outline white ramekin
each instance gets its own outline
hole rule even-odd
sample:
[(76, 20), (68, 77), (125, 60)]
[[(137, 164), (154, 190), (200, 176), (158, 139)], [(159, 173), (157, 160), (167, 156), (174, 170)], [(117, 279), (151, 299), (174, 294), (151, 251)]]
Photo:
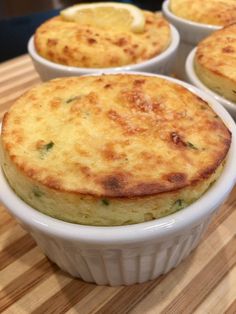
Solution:
[(225, 123), (232, 133), (232, 143), (224, 170), (220, 177), (201, 198), (186, 208), (174, 214), (148, 222), (132, 225), (109, 227), (102, 227), (88, 226), (64, 222), (45, 215), (32, 208), (19, 198), (9, 186), (2, 172), (0, 170), (0, 199), (9, 211), (19, 222), (30, 233), (47, 256), (61, 268), (75, 277), (79, 277), (88, 282), (94, 282), (101, 285), (127, 285), (144, 282), (153, 279), (177, 266), (198, 244), (213, 215), (228, 196), (235, 183), (236, 177), (235, 167), (236, 161), (236, 125), (226, 110), (213, 98), (202, 91), (186, 83), (162, 76), (168, 80), (180, 84), (195, 93), (208, 102)]
[(206, 92), (216, 99), (219, 103), (223, 105), (227, 111), (231, 114), (234, 119), (236, 119), (236, 103), (233, 102), (221, 96), (210, 89), (200, 80), (195, 71), (194, 64), (194, 60), (197, 48), (194, 48), (189, 54), (187, 58), (186, 63), (185, 69), (186, 69), (187, 80), (192, 84)]
[(94, 73), (120, 72), (129, 71), (137, 71), (155, 73), (165, 74), (169, 74), (172, 72), (180, 40), (178, 32), (172, 25), (170, 25), (171, 31), (171, 35), (172, 39), (170, 44), (168, 48), (160, 54), (153, 58), (143, 62), (136, 64), (118, 67), (101, 69), (97, 68), (89, 68), (75, 67), (57, 64), (42, 57), (38, 54), (35, 48), (34, 41), (34, 36), (31, 37), (28, 43), (28, 51), (34, 64), (34, 66), (43, 82), (57, 77), (88, 75)]
[(192, 45), (193, 46), (197, 45), (200, 41), (209, 35), (213, 32), (223, 27), (220, 26), (204, 24), (191, 21), (177, 16), (172, 12), (171, 12), (169, 8), (170, 0), (165, 0), (162, 6), (163, 14), (168, 21), (173, 25), (175, 26), (178, 31), (180, 35), (181, 41), (183, 41)]
[(176, 60), (174, 67), (175, 72), (178, 77), (182, 79), (186, 79), (185, 66), (185, 61), (187, 56), (192, 49), (203, 39), (209, 35), (213, 32), (221, 28), (221, 26), (211, 25), (194, 22), (177, 16), (169, 9), (170, 0), (164, 0), (162, 7), (163, 15), (171, 24), (175, 26), (179, 33), (180, 37), (180, 43)]

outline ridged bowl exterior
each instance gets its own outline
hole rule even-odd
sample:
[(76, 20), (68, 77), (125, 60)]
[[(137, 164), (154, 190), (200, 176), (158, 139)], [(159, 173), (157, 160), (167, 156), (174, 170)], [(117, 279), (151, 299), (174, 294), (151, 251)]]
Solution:
[(94, 282), (99, 285), (109, 285), (113, 286), (122, 285), (129, 285), (137, 283), (141, 283), (152, 280), (176, 267), (198, 244), (202, 237), (208, 225), (212, 215), (204, 218), (206, 219), (193, 228), (180, 233), (171, 238), (167, 241), (153, 241), (153, 243), (129, 244), (124, 247), (122, 245), (111, 248), (105, 246), (101, 248), (91, 247), (86, 248), (78, 242), (68, 242), (64, 240), (54, 238), (33, 230), (29, 230), (38, 245), (48, 257), (52, 261), (56, 263), (61, 269), (67, 272), (74, 277), (78, 277), (88, 282)]

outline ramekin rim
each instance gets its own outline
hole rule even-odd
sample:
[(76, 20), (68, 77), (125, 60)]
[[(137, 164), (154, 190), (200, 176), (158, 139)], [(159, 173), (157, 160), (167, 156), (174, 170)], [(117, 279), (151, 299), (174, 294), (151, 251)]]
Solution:
[(171, 41), (169, 46), (162, 52), (158, 55), (152, 58), (136, 64), (127, 65), (118, 67), (102, 68), (94, 68), (76, 67), (59, 64), (46, 59), (38, 54), (35, 48), (34, 41), (34, 35), (31, 36), (28, 42), (27, 48), (29, 53), (31, 57), (39, 63), (52, 69), (60, 71), (70, 72), (72, 75), (80, 73), (87, 74), (100, 73), (104, 73), (114, 71), (114, 72), (125, 71), (137, 71), (148, 66), (151, 66), (157, 63), (161, 62), (170, 55), (178, 48), (180, 41), (180, 36), (177, 30), (174, 26), (169, 23), (171, 31)]
[(171, 11), (169, 8), (169, 0), (165, 0), (162, 5), (163, 12), (164, 12), (167, 17), (169, 17), (177, 22), (181, 23), (184, 25), (188, 26), (190, 25), (197, 28), (202, 29), (214, 31), (222, 28), (222, 26), (216, 25), (207, 24), (195, 22), (178, 16), (171, 12)]
[[(81, 225), (66, 222), (50, 217), (37, 211), (20, 199), (10, 187), (5, 178), (1, 168), (0, 173), (0, 185), (2, 188), (0, 192), (0, 198), (2, 202), (16, 218), (28, 225), (50, 235), (60, 238), (89, 243), (104, 245), (122, 243), (141, 242), (156, 238), (160, 238), (168, 236), (178, 231), (187, 229), (208, 215), (221, 203), (223, 198), (230, 192), (234, 185), (236, 180), (236, 176), (233, 171), (236, 153), (236, 126), (233, 120), (227, 111), (212, 97), (203, 91), (189, 84), (179, 80), (162, 75), (139, 72), (122, 72), (125, 74), (131, 75), (136, 74), (148, 76), (160, 77), (185, 87), (208, 102), (213, 109), (221, 118), (230, 130), (232, 134), (232, 141), (227, 160), (221, 175), (215, 183), (196, 201), (190, 205), (176, 213), (152, 221), (136, 224), (124, 226), (110, 226), (106, 227)], [(119, 75), (123, 73), (112, 72), (105, 74)], [(12, 208), (12, 198), (14, 203), (14, 208)], [(94, 73), (93, 76), (101, 74), (99, 73)]]
[(235, 111), (236, 114), (236, 103), (231, 102), (233, 101), (228, 100), (220, 95), (213, 91), (209, 88), (200, 80), (195, 71), (194, 66), (194, 60), (197, 49), (197, 47), (195, 47), (195, 48), (191, 50), (187, 57), (185, 65), (186, 72), (188, 77), (192, 84), (196, 85), (198, 88), (202, 89), (213, 97), (219, 102), (223, 104), (228, 110)]

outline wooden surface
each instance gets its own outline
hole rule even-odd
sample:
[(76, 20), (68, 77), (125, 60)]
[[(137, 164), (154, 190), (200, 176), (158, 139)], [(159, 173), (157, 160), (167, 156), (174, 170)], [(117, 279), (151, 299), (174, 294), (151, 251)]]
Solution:
[[(135, 314), (144, 313), (154, 314), (165, 313), (204, 313), (215, 314), (228, 313), (236, 313), (236, 187), (227, 202), (221, 208), (208, 230), (199, 247), (183, 262), (174, 270), (154, 281), (128, 287), (107, 287), (84, 283), (80, 280), (74, 280), (49, 261), (42, 253), (33, 240), (9, 215), (0, 204), (0, 312), (13, 314), (30, 313), (79, 313), (83, 314), (90, 313), (120, 314), (129, 313)], [(16, 98), (29, 88), (40, 81), (28, 56), (23, 56), (13, 60), (0, 64), (0, 119)]]

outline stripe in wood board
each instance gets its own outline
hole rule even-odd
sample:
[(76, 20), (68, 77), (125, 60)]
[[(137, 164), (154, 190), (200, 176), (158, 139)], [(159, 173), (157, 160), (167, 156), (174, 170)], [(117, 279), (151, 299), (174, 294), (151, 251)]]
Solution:
[(36, 244), (32, 237), (27, 234), (24, 235), (24, 236), (17, 240), (0, 252), (0, 271), (2, 270), (11, 263), (15, 260), (19, 258), (34, 247), (36, 246)]
[(230, 287), (236, 287), (236, 266), (234, 266), (227, 274), (223, 279), (210, 293), (200, 305), (199, 305), (194, 313), (195, 314), (209, 313), (220, 314), (225, 313), (229, 306), (235, 299), (235, 290)]
[(61, 271), (50, 274), (45, 280), (40, 282), (32, 288), (32, 290), (26, 292), (18, 301), (14, 303), (4, 311), (4, 314), (21, 313), (21, 312), (26, 313), (31, 313), (35, 310), (48, 299), (59, 291), (69, 283), (73, 280), (73, 279)]
[[(3, 220), (5, 223), (0, 224), (0, 236), (13, 227), (17, 225), (17, 224), (16, 220), (13, 219), (9, 216), (7, 215), (3, 217)], [(2, 216), (0, 213), (1, 217), (2, 219)]]
[(6, 286), (10, 284), (15, 280), (26, 272), (31, 268), (32, 268), (38, 263), (42, 260), (45, 259), (45, 256), (40, 249), (36, 246), (18, 259), (17, 258), (14, 262), (10, 264), (0, 272), (0, 279), (1, 277), (0, 284), (0, 290), (1, 290)]
[(22, 68), (13, 70), (15, 71), (13, 72), (9, 72), (5, 73), (5, 74), (0, 71), (0, 81), (1, 87), (6, 86), (10, 85), (8, 84), (13, 84), (22, 79), (22, 77), (30, 75), (38, 76), (38, 75), (35, 71), (33, 65), (30, 63)]
[(33, 67), (33, 65), (30, 57), (28, 56), (30, 55), (24, 55), (15, 58), (8, 61), (7, 61), (0, 63), (0, 73), (1, 75), (4, 74), (11, 72), (13, 73), (20, 68), (22, 68), (22, 69), (29, 64), (32, 64)]
[(180, 313), (187, 314), (192, 314), (197, 307), (207, 296), (210, 292), (224, 277), (235, 264), (236, 266), (236, 237), (233, 237), (207, 265), (202, 270), (172, 301), (162, 312), (161, 314), (171, 313), (177, 308)]
[(18, 277), (0, 291), (0, 313), (22, 297), (25, 293), (29, 291), (36, 285), (40, 282), (44, 280), (51, 274), (57, 271), (59, 271), (58, 267), (54, 264), (48, 261), (46, 257), (40, 261), (22, 275)]
[(59, 291), (51, 298), (49, 299), (31, 313), (32, 314), (53, 313), (64, 313), (72, 307), (78, 302), (91, 292), (97, 286), (94, 284), (89, 284), (77, 279), (78, 280), (73, 280)]
[(17, 225), (13, 226), (7, 230), (3, 233), (1, 234), (0, 239), (0, 252), (19, 239), (26, 234), (26, 232), (19, 224), (15, 224)]
[(236, 312), (236, 298), (230, 305), (226, 311), (225, 310), (225, 314), (235, 314)]
[(107, 288), (106, 286), (97, 286), (90, 294), (84, 297), (80, 302), (75, 305), (69, 310), (65, 313), (68, 314), (73, 314), (82, 313), (84, 314), (93, 313), (103, 306), (108, 300), (112, 298), (117, 294), (124, 288), (122, 287), (111, 287)]

